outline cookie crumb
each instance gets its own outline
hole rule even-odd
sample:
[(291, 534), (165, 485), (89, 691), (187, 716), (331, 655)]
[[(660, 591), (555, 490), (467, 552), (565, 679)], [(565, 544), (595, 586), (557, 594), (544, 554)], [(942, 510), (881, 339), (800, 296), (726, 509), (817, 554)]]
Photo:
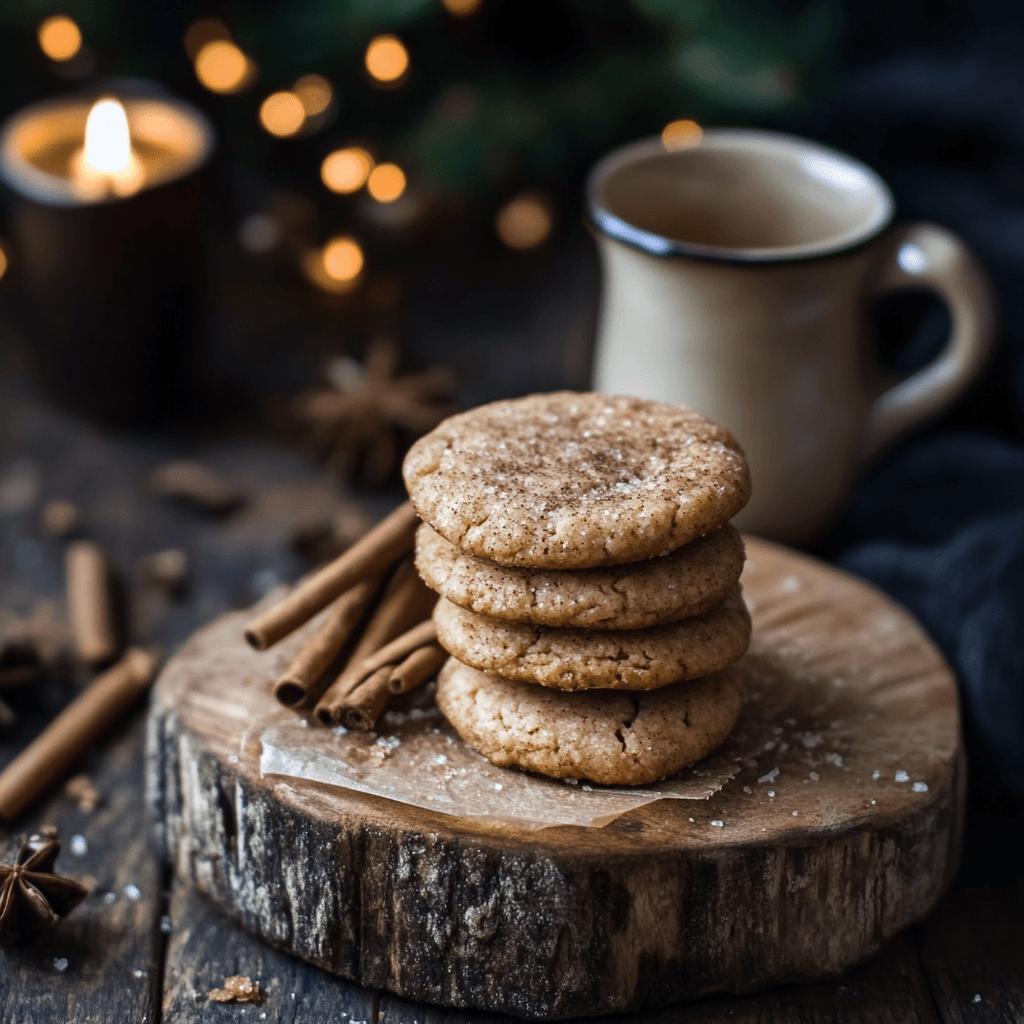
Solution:
[(218, 1002), (225, 1003), (229, 1002), (248, 1003), (258, 1002), (261, 998), (259, 983), (253, 981), (246, 976), (235, 975), (225, 978), (223, 987), (209, 991), (208, 999)]

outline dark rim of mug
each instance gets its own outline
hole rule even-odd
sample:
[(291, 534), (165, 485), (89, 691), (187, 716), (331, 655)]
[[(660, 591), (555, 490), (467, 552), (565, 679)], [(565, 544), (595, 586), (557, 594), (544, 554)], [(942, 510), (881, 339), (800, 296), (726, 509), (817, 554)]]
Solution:
[(870, 167), (840, 151), (793, 135), (756, 129), (723, 129), (706, 130), (703, 139), (745, 135), (798, 145), (810, 151), (821, 152), (854, 166), (871, 180), (878, 190), (883, 202), (883, 215), (864, 232), (838, 244), (821, 243), (815, 250), (804, 253), (792, 253), (780, 246), (777, 256), (772, 249), (748, 250), (709, 246), (675, 240), (637, 227), (610, 212), (600, 199), (600, 190), (609, 173), (636, 157), (668, 152), (658, 137), (649, 137), (626, 145), (608, 154), (595, 165), (587, 176), (585, 194), (586, 219), (594, 229), (637, 250), (658, 258), (687, 258), (710, 262), (752, 266), (776, 266), (832, 258), (853, 253), (875, 240), (891, 225), (895, 214), (895, 201), (887, 185)]

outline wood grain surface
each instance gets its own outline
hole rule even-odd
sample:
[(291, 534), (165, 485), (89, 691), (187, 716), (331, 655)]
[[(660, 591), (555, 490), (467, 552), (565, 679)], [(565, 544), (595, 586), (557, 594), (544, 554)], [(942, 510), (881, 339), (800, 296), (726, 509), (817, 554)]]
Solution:
[(876, 590), (811, 558), (752, 540), (744, 585), (754, 618), (756, 640), (744, 664), (752, 697), (738, 731), (772, 736), (727, 786), (708, 801), (664, 801), (638, 809), (602, 829), (556, 828), (534, 831), (469, 821), (302, 780), (259, 777), (257, 722), (277, 710), (269, 688), (289, 648), (257, 656), (241, 640), (242, 616), (229, 616), (198, 634), (167, 668), (158, 685), (151, 730), (150, 781), (153, 801), (175, 869), (254, 932), (308, 960), (365, 985), (421, 1001), (550, 1019), (657, 1006), (718, 991), (740, 992), (834, 975), (871, 955), (935, 905), (956, 870), (961, 836), (964, 780), (955, 683), (941, 656), (910, 617)]

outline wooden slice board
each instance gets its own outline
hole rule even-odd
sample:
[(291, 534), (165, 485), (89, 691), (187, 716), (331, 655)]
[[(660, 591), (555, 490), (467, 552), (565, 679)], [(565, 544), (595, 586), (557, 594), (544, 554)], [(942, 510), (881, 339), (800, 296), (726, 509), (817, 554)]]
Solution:
[(558, 827), (538, 831), (454, 817), (314, 782), (260, 776), (260, 743), (250, 726), (278, 710), (269, 689), (275, 672), (294, 652), (295, 639), (262, 656), (249, 649), (241, 636), (245, 613), (232, 614), (198, 632), (164, 670), (156, 689), (151, 717), (149, 791), (175, 869), (256, 934), (300, 957), (367, 986), (421, 1001), (551, 1019), (656, 1006), (720, 991), (739, 992), (833, 975), (870, 956), (933, 907), (956, 871), (962, 832), (965, 778), (955, 678), (937, 650), (909, 614), (866, 583), (789, 549), (749, 538), (743, 584), (754, 622), (753, 646), (743, 662), (754, 695), (743, 715), (768, 726), (767, 744), (710, 800), (662, 800), (632, 811), (602, 828)]

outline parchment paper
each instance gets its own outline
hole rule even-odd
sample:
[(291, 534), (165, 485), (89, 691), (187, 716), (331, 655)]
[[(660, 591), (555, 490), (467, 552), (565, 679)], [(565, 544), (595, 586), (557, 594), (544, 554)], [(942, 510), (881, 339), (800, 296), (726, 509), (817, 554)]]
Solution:
[(465, 745), (436, 708), (432, 683), (383, 715), (376, 734), (324, 728), (284, 710), (252, 731), (262, 742), (260, 769), (263, 775), (305, 779), (366, 793), (442, 813), (509, 824), (534, 829), (563, 825), (599, 827), (635, 808), (660, 799), (706, 800), (739, 772), (743, 756), (732, 742), (697, 764), (662, 782), (640, 787), (620, 788), (557, 780), (514, 769), (497, 767)]

